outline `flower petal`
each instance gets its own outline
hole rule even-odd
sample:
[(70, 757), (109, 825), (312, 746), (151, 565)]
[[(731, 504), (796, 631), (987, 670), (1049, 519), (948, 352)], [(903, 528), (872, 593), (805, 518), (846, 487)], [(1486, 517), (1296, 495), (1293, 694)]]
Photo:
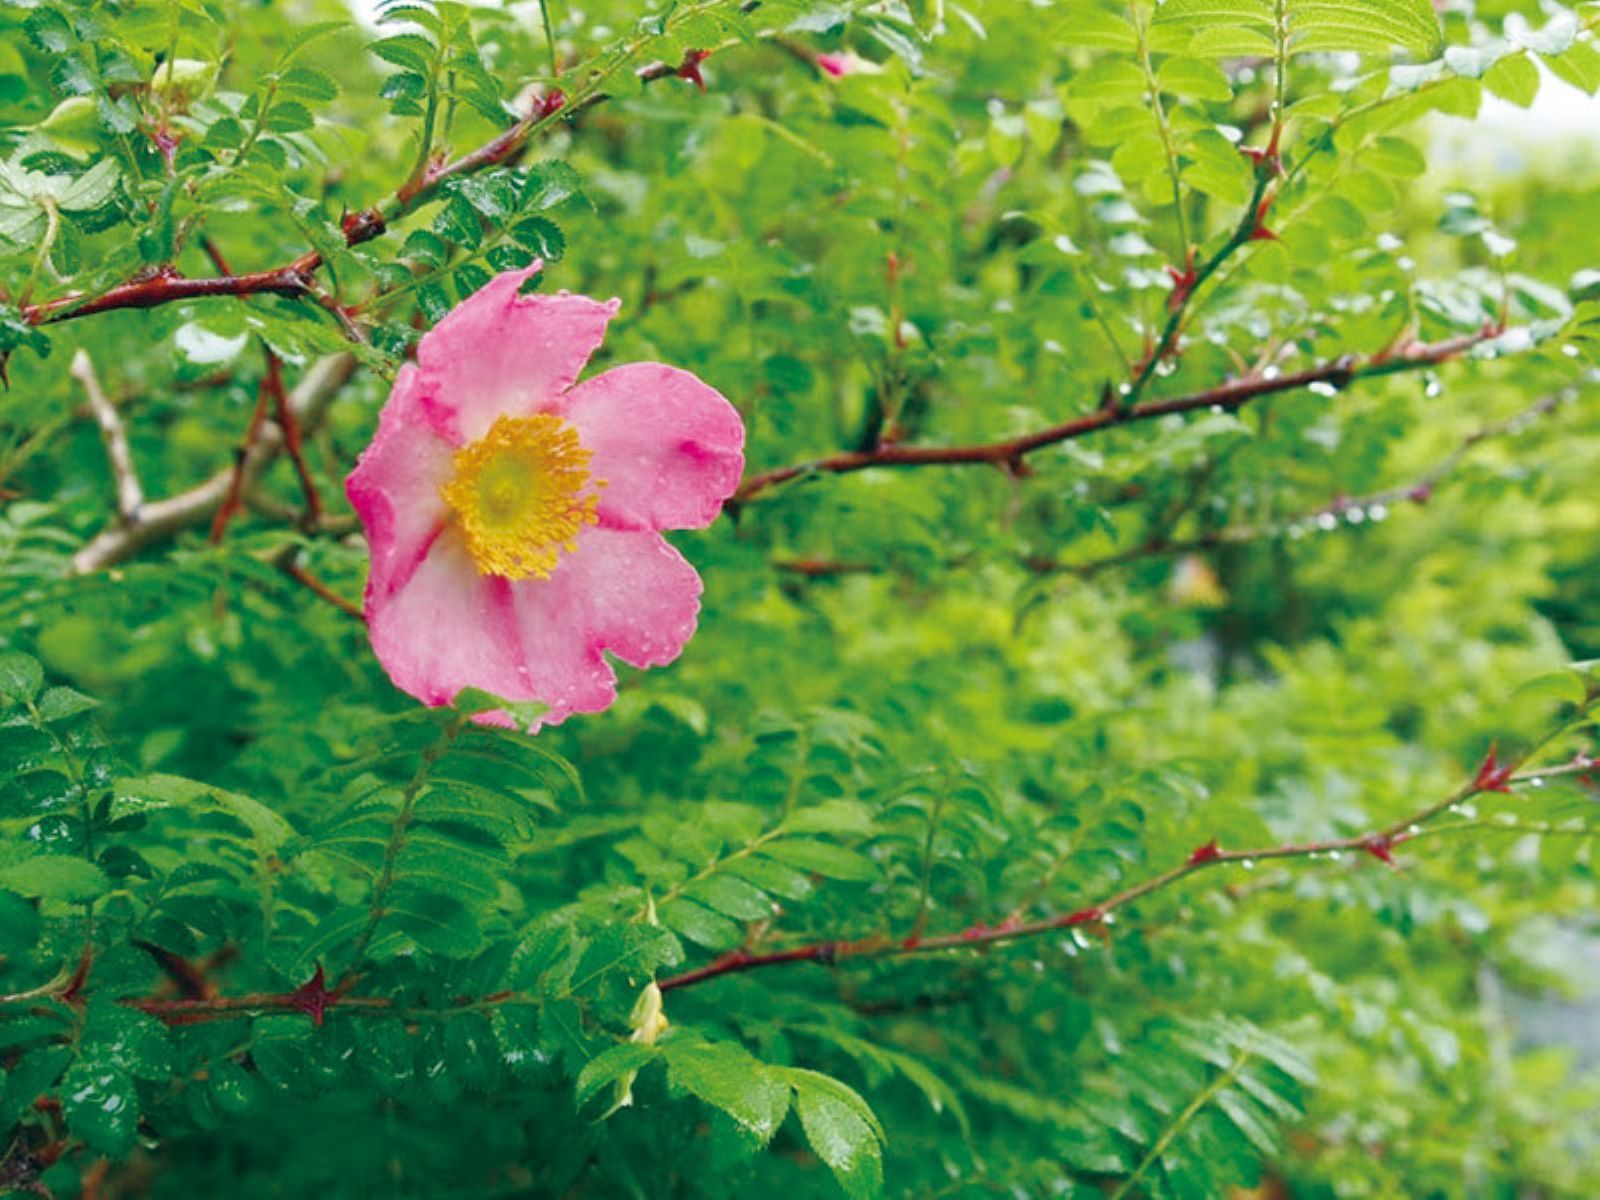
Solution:
[(497, 577), (479, 575), (456, 530), (448, 528), (434, 540), (416, 568), (391, 591), (368, 589), (366, 612), (370, 638), (377, 657), (396, 685), (429, 705), (449, 704), (462, 688), (475, 687), (509, 699), (529, 699), (529, 681), (506, 581)]
[(453, 448), (436, 434), (421, 406), (418, 372), (409, 364), (400, 370), (390, 397), (382, 411), (377, 432), (346, 481), (346, 494), (363, 523), (372, 555), (368, 594), (387, 594), (403, 584), (419, 564), (446, 521), (447, 510), (439, 490), (453, 470)]
[(744, 428), (737, 410), (718, 392), (687, 371), (651, 362), (616, 367), (578, 385), (564, 399), (562, 413), (577, 426), (581, 443), (592, 452), (590, 468), (594, 478), (606, 481), (598, 496), (601, 520), (642, 529), (699, 528), (713, 523), (743, 473)]
[(510, 586), (531, 677), (531, 697), (550, 706), (544, 722), (554, 724), (573, 712), (595, 712), (607, 707), (615, 699), (615, 677), (601, 655), (604, 650), (637, 667), (658, 666), (674, 661), (696, 628), (702, 585), (698, 575), (682, 556), (654, 532), (591, 527), (579, 534), (577, 550), (564, 556), (548, 580), (526, 580)]
[(537, 261), (524, 270), (501, 273), (456, 307), (418, 343), (418, 363), (423, 379), (423, 404), (439, 434), (459, 446), (480, 438), (499, 415), (524, 415), (551, 407), (571, 385), (603, 339), (607, 324), (621, 303), (615, 299), (603, 302), (570, 293), (519, 295), (519, 287), (543, 265)]

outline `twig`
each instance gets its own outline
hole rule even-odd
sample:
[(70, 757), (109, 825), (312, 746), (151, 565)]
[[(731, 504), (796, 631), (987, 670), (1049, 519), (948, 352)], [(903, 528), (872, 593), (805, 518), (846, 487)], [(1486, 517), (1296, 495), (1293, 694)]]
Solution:
[(1235, 411), (1259, 397), (1299, 390), (1321, 382), (1341, 389), (1360, 379), (1434, 366), (1454, 358), (1504, 331), (1490, 325), (1479, 330), (1433, 343), (1411, 343), (1398, 350), (1362, 358), (1351, 354), (1290, 374), (1270, 370), (1249, 374), (1205, 390), (1178, 397), (1147, 401), (1125, 409), (1114, 398), (1091, 411), (1057, 425), (1002, 441), (948, 447), (892, 445), (872, 450), (842, 453), (802, 463), (748, 475), (736, 492), (731, 503), (741, 504), (780, 484), (808, 474), (847, 473), (878, 467), (989, 465), (1017, 469), (1028, 454), (1120, 425), (1208, 408)]
[[(229, 467), (194, 487), (170, 497), (144, 504), (136, 524), (109, 526), (74, 555), (72, 565), (75, 573), (87, 573), (112, 565), (148, 546), (211, 519), (227, 497), (235, 473)], [(319, 425), (332, 398), (354, 374), (357, 359), (346, 352), (326, 357), (312, 366), (289, 396), (289, 406), (304, 431)], [(242, 489), (247, 493), (251, 484), (283, 449), (283, 438), (277, 424), (269, 421), (246, 458)]]
[(1243, 523), (1220, 527), (1189, 538), (1153, 537), (1127, 549), (1098, 558), (1070, 563), (1043, 556), (1029, 557), (1023, 564), (1036, 574), (1066, 573), (1086, 578), (1104, 570), (1151, 558), (1166, 557), (1300, 531), (1342, 518), (1355, 522), (1368, 517), (1376, 522), (1390, 506), (1406, 503), (1426, 504), (1443, 481), (1470, 457), (1472, 450), (1485, 441), (1522, 432), (1528, 425), (1578, 397), (1578, 388), (1565, 388), (1549, 395), (1505, 419), (1482, 426), (1465, 436), (1449, 454), (1408, 484), (1394, 486), (1359, 496), (1340, 496), (1309, 511), (1263, 523)]
[[(281, 360), (264, 336), (260, 340), (265, 372), (257, 405), (244, 446), (246, 452), (253, 443), (263, 421), (266, 401), (270, 400), (274, 417), (283, 435), (285, 449), (295, 468), (305, 502), (307, 525), (315, 525), (324, 512), (321, 499), (304, 457), (299, 424), (289, 403), (282, 376)], [(211, 541), (219, 542), (228, 520), (240, 505), (236, 488), (218, 512), (217, 520), (213, 527)], [(207, 235), (201, 235), (201, 247), (222, 275), (232, 275), (229, 264), (216, 242)], [(344, 320), (349, 321), (334, 302), (329, 307)], [(241, 453), (236, 465), (241, 469), (245, 457)], [(352, 329), (353, 340), (361, 340)]]
[(1008, 918), (995, 925), (980, 923), (950, 934), (894, 940), (880, 936), (851, 941), (834, 939), (767, 953), (734, 950), (698, 968), (657, 982), (663, 992), (699, 984), (725, 975), (803, 962), (830, 965), (843, 959), (885, 959), (957, 949), (969, 949), (1103, 923), (1118, 909), (1200, 871), (1224, 864), (1252, 864), (1261, 860), (1328, 857), (1348, 852), (1365, 853), (1393, 866), (1392, 848), (1421, 834), (1423, 826), (1434, 817), (1484, 792), (1504, 790), (1511, 785), (1592, 768), (1590, 759), (1567, 766), (1516, 774), (1505, 768), (1503, 777), (1483, 770), (1442, 799), (1405, 818), (1372, 832), (1342, 838), (1253, 849), (1225, 850), (1212, 841), (1195, 849), (1183, 862), (1145, 880), (1072, 912), (1031, 921)]
[(138, 523), (144, 498), (142, 488), (132, 457), (125, 429), (116, 408), (104, 391), (95, 372), (92, 361), (85, 350), (79, 349), (72, 360), (69, 373), (81, 386), (100, 429), (115, 486), (118, 521), (125, 526)]
[(234, 460), (226, 491), (214, 514), (208, 537), (209, 544), (215, 545), (221, 543), (228, 523), (241, 506), (247, 470), (262, 433), (267, 424), (270, 398), (267, 378), (265, 374), (257, 387), (257, 399), (241, 443), (234, 452)]
[[(1427, 823), (1478, 795), (1570, 774), (1585, 778), (1596, 766), (1596, 760), (1583, 754), (1566, 764), (1514, 772), (1511, 765), (1497, 763), (1492, 752), (1473, 776), (1446, 796), (1407, 817), (1374, 831), (1349, 837), (1247, 850), (1222, 850), (1214, 840), (1194, 849), (1183, 862), (1087, 907), (1031, 922), (1010, 918), (992, 926), (981, 923), (953, 933), (901, 939), (830, 940), (762, 954), (743, 949), (723, 955), (705, 966), (659, 981), (661, 991), (679, 990), (730, 974), (802, 962), (831, 964), (843, 959), (904, 959), (919, 954), (980, 947), (1085, 926), (1103, 926), (1115, 910), (1197, 873), (1221, 864), (1251, 864), (1259, 860), (1334, 858), (1344, 852), (1364, 853), (1392, 867), (1394, 847), (1419, 837), (1497, 828), (1472, 819), (1431, 826)], [(325, 987), (320, 969), (312, 979), (291, 992), (185, 998), (127, 997), (118, 1002), (174, 1025), (188, 1025), (277, 1013), (304, 1012), (319, 1024), (325, 1012), (394, 1015), (409, 1019), (432, 1019), (498, 1007), (542, 1004), (543, 997), (520, 992), (502, 991), (437, 1007), (407, 1005), (392, 997), (349, 994), (354, 975), (330, 991)], [(48, 984), (0, 998), (0, 1005), (25, 1007), (59, 996), (68, 983), (65, 967)], [(1522, 761), (1526, 763), (1556, 735), (1573, 727), (1568, 723), (1540, 742)], [(1600, 702), (1600, 694), (1592, 693), (1581, 709), (1585, 713)], [(1574, 830), (1529, 827), (1528, 832), (1578, 833)], [(381, 919), (381, 897), (374, 895), (374, 913)]]
[(365, 614), (362, 606), (346, 598), (324, 583), (299, 563), (299, 547), (290, 544), (272, 558), (274, 565), (287, 576), (306, 588), (319, 598), (359, 621), (365, 622)]
[[(314, 278), (325, 259), (314, 249), (281, 266), (260, 271), (198, 279), (184, 277), (172, 264), (94, 295), (75, 294), (21, 307), (22, 317), (29, 324), (42, 325), (123, 309), (145, 309), (179, 301), (222, 296), (277, 295), (294, 299), (319, 299)], [(415, 179), (409, 179), (385, 202), (348, 214), (341, 223), (345, 244), (354, 247), (379, 237), (396, 221), (435, 197), (446, 180), (516, 159), (536, 133), (560, 119), (566, 119), (608, 98), (602, 88), (595, 86), (577, 94), (571, 103), (543, 105), (476, 149), (452, 161), (431, 168)], [(679, 66), (654, 62), (635, 71), (639, 79), (646, 83), (678, 74)]]

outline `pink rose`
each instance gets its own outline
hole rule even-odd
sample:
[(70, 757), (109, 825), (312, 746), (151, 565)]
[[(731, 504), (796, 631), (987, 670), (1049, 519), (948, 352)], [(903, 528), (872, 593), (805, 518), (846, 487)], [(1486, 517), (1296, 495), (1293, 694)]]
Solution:
[(638, 667), (665, 665), (677, 657), (696, 626), (702, 584), (696, 572), (657, 531), (706, 526), (716, 519), (743, 472), (742, 419), (724, 397), (690, 373), (658, 363), (630, 363), (574, 385), (620, 304), (573, 295), (521, 295), (518, 289), (542, 264), (500, 275), (455, 308), (420, 342), (416, 364), (401, 368), (376, 433), (345, 485), (365, 528), (372, 554), (365, 609), (374, 651), (396, 685), (430, 705), (449, 704), (464, 687), (546, 705), (545, 724), (608, 707), (617, 683), (604, 651)]

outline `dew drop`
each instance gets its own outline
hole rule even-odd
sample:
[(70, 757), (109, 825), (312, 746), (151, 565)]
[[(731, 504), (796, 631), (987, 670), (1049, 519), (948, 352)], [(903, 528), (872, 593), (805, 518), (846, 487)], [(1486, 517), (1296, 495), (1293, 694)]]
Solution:
[(1329, 853), (1330, 860), (1337, 862), (1342, 860), (1343, 856), (1342, 851), (1334, 850)]
[(1318, 528), (1324, 531), (1332, 531), (1338, 526), (1338, 518), (1332, 513), (1325, 512), (1319, 515), (1316, 520)]
[(1371, 521), (1376, 522), (1380, 522), (1386, 519), (1389, 514), (1388, 507), (1380, 502), (1371, 506), (1368, 511), (1368, 516)]
[(1332, 384), (1325, 381), (1319, 381), (1311, 383), (1308, 387), (1308, 390), (1317, 395), (1324, 397), (1335, 397), (1338, 393), (1338, 389)]
[(1529, 780), (1530, 786), (1534, 788), (1542, 788), (1545, 784), (1546, 780), (1542, 777), (1536, 776)]
[(1256, 865), (1255, 860), (1247, 858), (1240, 861), (1242, 866), (1245, 870), (1254, 870)]
[(1362, 524), (1367, 518), (1366, 510), (1358, 506), (1355, 506), (1346, 511), (1345, 518), (1349, 524), (1354, 525)]

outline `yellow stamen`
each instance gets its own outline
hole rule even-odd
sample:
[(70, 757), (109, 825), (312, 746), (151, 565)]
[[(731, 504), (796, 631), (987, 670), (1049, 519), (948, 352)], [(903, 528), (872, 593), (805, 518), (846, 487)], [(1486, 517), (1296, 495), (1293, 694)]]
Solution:
[(548, 578), (563, 551), (573, 552), (582, 526), (596, 523), (597, 495), (583, 491), (590, 482), (590, 451), (581, 446), (575, 426), (551, 413), (523, 417), (500, 416), (482, 438), (455, 453), (453, 478), (440, 489), (444, 500), (455, 514), (469, 553), (481, 573), (513, 579)]

